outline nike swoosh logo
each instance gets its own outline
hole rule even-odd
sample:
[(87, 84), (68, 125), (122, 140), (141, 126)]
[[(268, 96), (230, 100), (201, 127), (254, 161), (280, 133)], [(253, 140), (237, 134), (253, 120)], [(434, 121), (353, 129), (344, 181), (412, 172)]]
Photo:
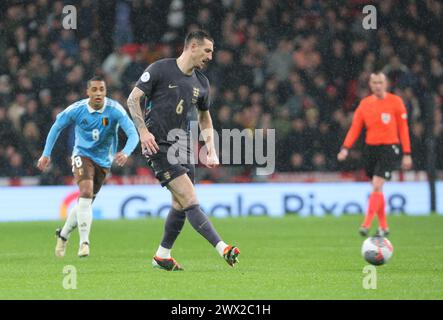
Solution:
[(170, 89), (178, 87), (176, 84), (175, 86), (170, 84), (169, 83), (169, 88), (172, 88)]

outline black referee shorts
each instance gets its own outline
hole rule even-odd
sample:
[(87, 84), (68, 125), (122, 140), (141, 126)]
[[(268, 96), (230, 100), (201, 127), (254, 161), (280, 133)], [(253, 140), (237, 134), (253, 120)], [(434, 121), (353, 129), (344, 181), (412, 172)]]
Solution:
[(367, 176), (372, 179), (373, 176), (377, 176), (385, 179), (390, 181), (392, 171), (396, 169), (399, 163), (400, 149), (399, 145), (393, 144), (395, 145), (365, 145), (363, 154), (365, 171)]
[(186, 161), (177, 157), (173, 164), (168, 160), (168, 151), (170, 146), (166, 144), (162, 144), (158, 143), (160, 150), (155, 154), (151, 156), (146, 156), (148, 165), (154, 173), (156, 177), (160, 182), (162, 187), (166, 186), (169, 182), (178, 177), (186, 173), (189, 177), (192, 183), (194, 184), (195, 174), (195, 165), (190, 163), (190, 161)]

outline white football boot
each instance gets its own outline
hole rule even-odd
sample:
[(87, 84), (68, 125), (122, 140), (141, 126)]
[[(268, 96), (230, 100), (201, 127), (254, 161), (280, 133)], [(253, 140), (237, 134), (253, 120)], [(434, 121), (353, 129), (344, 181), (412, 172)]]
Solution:
[(78, 252), (78, 256), (81, 257), (85, 257), (89, 256), (89, 252), (90, 252), (89, 248), (89, 244), (86, 242), (85, 242), (81, 244)]
[(55, 256), (60, 257), (64, 257), (66, 252), (67, 244), (68, 240), (64, 238), (60, 235), (62, 229), (58, 228), (56, 230), (56, 236), (57, 240), (55, 250)]

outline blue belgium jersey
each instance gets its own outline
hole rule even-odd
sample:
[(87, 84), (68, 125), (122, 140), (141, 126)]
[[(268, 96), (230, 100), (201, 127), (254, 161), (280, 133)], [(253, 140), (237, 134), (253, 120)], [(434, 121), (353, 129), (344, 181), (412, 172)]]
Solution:
[(71, 105), (58, 115), (48, 135), (43, 153), (43, 156), (49, 157), (52, 151), (54, 145), (61, 131), (71, 124), (75, 124), (75, 143), (72, 156), (83, 156), (89, 158), (98, 165), (105, 168), (110, 168), (117, 150), (118, 144), (118, 128), (121, 126), (128, 138), (127, 142), (122, 152), (128, 156), (132, 153), (139, 141), (138, 134), (132, 121), (123, 107), (117, 102), (109, 98), (105, 98), (103, 107), (99, 110), (95, 110), (88, 105), (89, 99), (83, 99)]

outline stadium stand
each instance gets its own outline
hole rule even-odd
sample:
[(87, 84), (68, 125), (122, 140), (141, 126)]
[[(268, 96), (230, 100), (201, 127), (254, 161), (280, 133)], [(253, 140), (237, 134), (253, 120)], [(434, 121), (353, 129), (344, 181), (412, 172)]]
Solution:
[[(434, 118), (432, 133), (436, 140), (437, 169), (443, 170), (443, 75), (442, 54), (443, 4), (437, 0), (403, 2), (392, 0), (379, 1), (377, 30), (366, 31), (361, 28), (363, 1), (301, 1), (251, 0), (195, 1), (173, 0), (96, 1), (92, 0), (70, 1), (78, 10), (78, 30), (63, 30), (63, 1), (38, 0), (34, 1), (0, 1), (0, 176), (12, 179), (30, 177), (42, 184), (70, 184), (71, 168), (70, 151), (73, 144), (73, 130), (65, 130), (54, 149), (52, 170), (40, 176), (35, 167), (51, 124), (59, 112), (83, 96), (87, 79), (96, 73), (106, 77), (109, 95), (125, 106), (127, 96), (143, 70), (159, 57), (176, 57), (182, 46), (181, 40), (188, 31), (199, 28), (208, 30), (215, 39), (215, 58), (205, 72), (212, 84), (212, 114), (215, 128), (237, 128), (242, 129), (275, 128), (277, 141), (276, 169), (280, 178), (289, 172), (303, 173), (308, 181), (319, 172), (329, 172), (331, 178), (335, 172), (359, 171), (362, 165), (361, 154), (357, 146), (350, 154), (350, 160), (341, 165), (335, 159), (359, 100), (368, 94), (367, 82), (370, 73), (377, 68), (383, 69), (390, 78), (393, 92), (402, 96), (408, 109), (415, 170), (424, 170), (426, 166), (426, 117)], [(137, 150), (125, 168), (113, 168), (114, 177), (111, 183), (156, 181), (146, 167), (144, 159)], [(231, 182), (257, 180), (249, 166), (235, 166), (211, 171), (200, 170), (200, 179), (204, 181)]]

